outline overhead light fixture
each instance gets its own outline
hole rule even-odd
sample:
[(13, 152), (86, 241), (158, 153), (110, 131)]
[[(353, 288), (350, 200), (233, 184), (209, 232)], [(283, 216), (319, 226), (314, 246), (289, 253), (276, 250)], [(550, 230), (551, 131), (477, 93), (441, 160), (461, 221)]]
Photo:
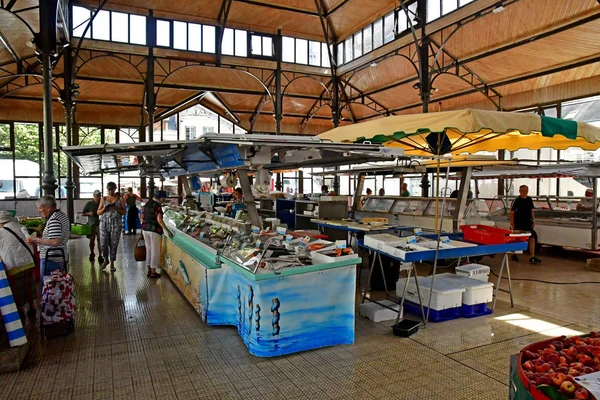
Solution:
[(412, 87), (414, 88), (412, 89), (419, 90), (420, 90), (421, 86), (422, 85), (419, 82), (415, 83)]
[(439, 90), (438, 88), (432, 87), (431, 90), (432, 91), (437, 93)]
[(73, 90), (72, 93), (72, 97), (75, 98), (79, 96), (80, 94), (81, 93), (77, 90)]
[(34, 40), (36, 39), (32, 38), (29, 38), (31, 39), (27, 40), (26, 45), (31, 48), (34, 48), (35, 46)]
[(377, 65), (377, 63), (374, 59), (370, 65), (370, 67), (376, 67)]
[(499, 3), (497, 3), (495, 8), (491, 11), (496, 14), (501, 12), (505, 10), (505, 8), (500, 1)]

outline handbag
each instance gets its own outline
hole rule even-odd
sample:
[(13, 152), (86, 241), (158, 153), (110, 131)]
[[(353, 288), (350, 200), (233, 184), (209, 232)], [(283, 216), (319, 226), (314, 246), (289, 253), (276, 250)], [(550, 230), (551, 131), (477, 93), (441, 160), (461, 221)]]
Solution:
[(15, 236), (20, 243), (25, 247), (31, 256), (34, 264), (37, 267), (39, 267), (38, 263), (36, 259), (32, 250), (31, 249), (20, 236), (17, 235), (14, 231), (7, 227), (3, 227), (14, 236)]
[(141, 240), (143, 243), (143, 236), (140, 236), (140, 237), (136, 243), (134, 250), (134, 257), (137, 262), (144, 261), (146, 260), (146, 250), (145, 243), (140, 244)]

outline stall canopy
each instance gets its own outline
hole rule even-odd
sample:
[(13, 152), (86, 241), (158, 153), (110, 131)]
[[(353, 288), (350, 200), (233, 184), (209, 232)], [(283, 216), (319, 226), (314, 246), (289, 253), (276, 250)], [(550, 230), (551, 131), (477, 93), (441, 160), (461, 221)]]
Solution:
[(531, 149), (550, 148), (562, 150), (572, 147), (579, 147), (586, 150), (595, 150), (600, 148), (600, 128), (586, 123), (542, 116), (536, 114), (489, 111), (468, 109), (463, 110), (411, 115), (391, 116), (356, 124), (339, 127), (319, 135), (320, 138), (342, 142), (363, 143), (379, 143), (391, 147), (398, 147), (404, 149), (406, 155), (417, 156), (425, 156), (433, 154), (458, 154), (485, 151), (493, 152), (502, 149), (513, 151), (524, 148)]
[(389, 160), (402, 152), (391, 152), (379, 144), (336, 143), (329, 140), (313, 137), (223, 134), (205, 134), (194, 140), (186, 141), (168, 141), (149, 143), (122, 144), (91, 146), (74, 146), (61, 148), (86, 174), (139, 170), (143, 176), (160, 176), (164, 177), (195, 174), (226, 169), (267, 167), (284, 163), (292, 165), (308, 161), (319, 160), (326, 162), (332, 159), (348, 164), (369, 159), (378, 161)]
[(473, 172), (472, 179), (476, 179), (480, 180), (487, 179), (509, 179), (530, 178), (534, 179), (541, 178), (596, 178), (600, 177), (600, 163), (592, 163), (590, 164), (568, 164), (558, 165), (536, 166), (525, 166), (521, 165), (514, 168), (493, 169)]

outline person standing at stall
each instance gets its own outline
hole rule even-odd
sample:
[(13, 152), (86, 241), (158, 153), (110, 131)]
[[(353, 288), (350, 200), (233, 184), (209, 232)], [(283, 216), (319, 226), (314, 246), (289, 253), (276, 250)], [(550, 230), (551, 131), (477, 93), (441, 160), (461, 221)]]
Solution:
[(406, 183), (402, 183), (401, 187), (400, 196), (403, 197), (410, 197), (410, 193), (408, 190), (408, 186)]
[[(91, 228), (91, 234), (88, 236), (90, 252), (89, 260), (93, 262), (95, 258), (95, 242), (97, 242), (99, 251), (101, 254), (101, 245), (100, 241), (98, 208), (101, 198), (101, 190), (95, 190), (93, 194), (93, 200), (89, 201), (83, 208), (82, 215), (88, 217), (88, 224)], [(99, 263), (103, 263), (104, 259), (100, 253), (98, 260)]]
[(242, 203), (243, 201), (243, 192), (241, 188), (237, 188), (232, 192), (231, 202), (227, 203), (226, 207), (226, 211), (227, 215), (232, 213), (233, 204)]
[(593, 190), (588, 188), (585, 193), (585, 198), (580, 201), (577, 205), (576, 208), (577, 211), (592, 211), (593, 207)]
[(3, 264), (16, 306), (21, 317), (23, 318), (25, 305), (29, 304), (28, 316), (33, 317), (37, 314), (35, 304), (36, 295), (34, 274), (35, 262), (33, 252), (25, 242), (28, 235), (27, 229), (19, 224), (8, 211), (0, 211), (0, 260)]
[(116, 261), (118, 246), (122, 230), (122, 216), (125, 215), (125, 201), (117, 191), (117, 185), (113, 182), (109, 182), (106, 187), (108, 192), (108, 196), (101, 198), (97, 213), (100, 217), (100, 229), (102, 253), (104, 260), (102, 267), (104, 270), (108, 265), (110, 260), (111, 265), (110, 270), (114, 272), (116, 269), (113, 263)]
[(138, 221), (139, 211), (136, 205), (137, 201), (143, 202), (143, 199), (134, 193), (132, 187), (128, 187), (127, 192), (124, 197), (126, 205), (127, 219), (127, 224), (128, 232), (125, 232), (125, 234), (135, 235), (137, 230), (137, 225)]
[(30, 245), (34, 244), (38, 245), (40, 257), (40, 276), (42, 277), (55, 270), (64, 270), (68, 261), (68, 256), (67, 245), (70, 235), (70, 221), (65, 213), (57, 209), (57, 204), (55, 198), (50, 195), (45, 195), (40, 198), (37, 203), (38, 212), (46, 219), (46, 224), (42, 234), (42, 238), (34, 237), (29, 237), (25, 242)]
[(541, 260), (535, 257), (535, 247), (537, 240), (537, 236), (534, 230), (535, 224), (535, 216), (534, 211), (535, 207), (532, 198), (528, 196), (528, 191), (529, 189), (527, 185), (520, 185), (519, 192), (520, 196), (515, 199), (512, 205), (510, 213), (510, 224), (511, 230), (518, 230), (531, 232), (531, 236), (529, 240), (529, 244), (530, 264), (536, 264), (541, 263)]
[(385, 196), (385, 190), (384, 188), (380, 188), (378, 192), (378, 196)]
[(160, 276), (155, 270), (160, 267), (160, 260), (162, 236), (165, 232), (171, 238), (172, 234), (167, 227), (163, 219), (162, 205), (167, 196), (165, 191), (156, 191), (152, 199), (146, 203), (143, 209), (143, 220), (142, 229), (146, 250), (146, 254), (147, 276), (151, 278), (157, 278)]
[(372, 190), (369, 188), (366, 189), (366, 193), (365, 195), (361, 197), (360, 202), (361, 208), (364, 207), (365, 204), (367, 200), (372, 194)]

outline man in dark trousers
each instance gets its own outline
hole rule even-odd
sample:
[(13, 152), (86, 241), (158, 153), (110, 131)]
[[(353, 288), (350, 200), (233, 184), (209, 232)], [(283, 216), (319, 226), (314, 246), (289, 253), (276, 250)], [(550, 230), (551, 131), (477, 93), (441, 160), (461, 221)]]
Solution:
[(537, 240), (537, 236), (534, 230), (535, 225), (534, 204), (532, 198), (528, 196), (528, 185), (522, 185), (519, 189), (520, 196), (515, 199), (512, 205), (510, 213), (510, 219), (511, 229), (531, 232), (531, 236), (529, 240), (529, 245), (530, 263), (535, 264), (541, 263), (541, 260), (535, 257), (535, 247)]

